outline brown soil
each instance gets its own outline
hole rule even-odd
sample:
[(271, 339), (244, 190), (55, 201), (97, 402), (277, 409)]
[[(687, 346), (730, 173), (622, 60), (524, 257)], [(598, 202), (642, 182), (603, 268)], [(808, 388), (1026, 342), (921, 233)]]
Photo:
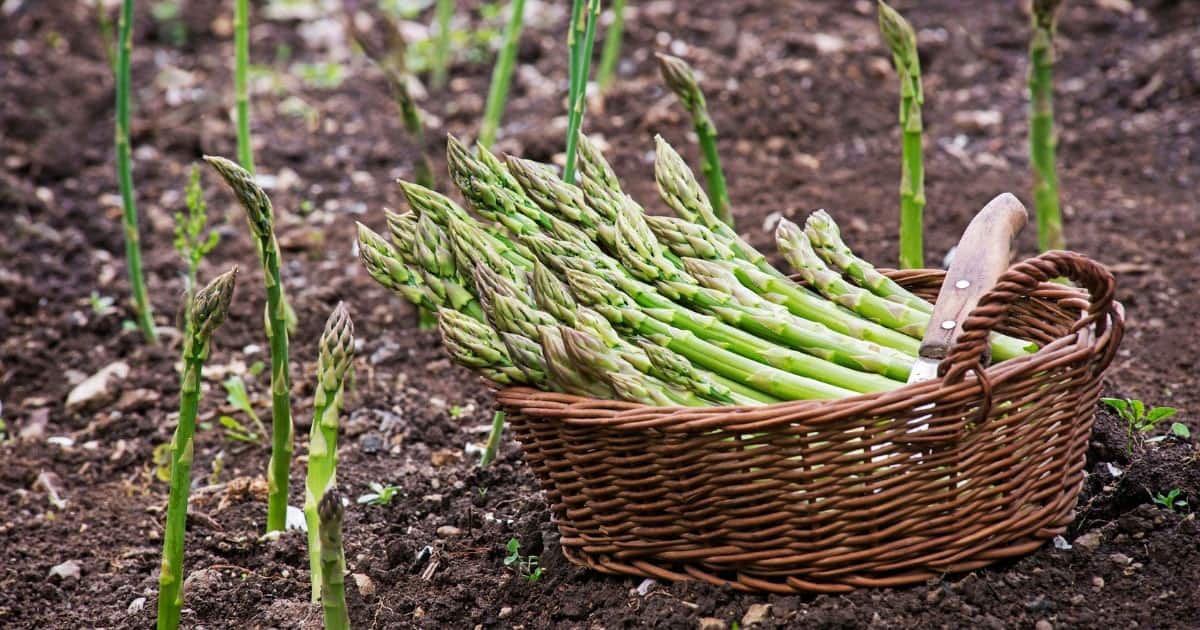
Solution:
[[(412, 309), (369, 281), (351, 254), (354, 219), (382, 226), (381, 206), (400, 203), (392, 178), (411, 176), (414, 157), (379, 73), (360, 58), (346, 63), (340, 87), (309, 87), (287, 73), (291, 61), (321, 62), (331, 54), (299, 35), (313, 20), (257, 21), (252, 34), (254, 57), (277, 77), (255, 81), (254, 130), (259, 171), (279, 176), (271, 194), (279, 211), (287, 288), (301, 320), (293, 348), (298, 435), (307, 432), (316, 336), (337, 300), (350, 303), (362, 343), (348, 406), (339, 485), (352, 497), (377, 480), (403, 488), (389, 506), (352, 506), (346, 520), (348, 568), (371, 583), (350, 581), (351, 617), (361, 627), (696, 627), (704, 617), (730, 624), (758, 603), (771, 605), (764, 627), (1114, 627), (1196, 627), (1200, 614), (1200, 530), (1190, 510), (1200, 502), (1195, 443), (1175, 439), (1127, 448), (1119, 421), (1101, 413), (1069, 551), (1049, 545), (1021, 560), (907, 589), (861, 591), (841, 597), (744, 595), (699, 584), (654, 584), (639, 595), (639, 580), (598, 575), (565, 562), (544, 502), (514, 443), (505, 441), (498, 464), (480, 471), (463, 445), (481, 442), (490, 418), (491, 394), (468, 373), (448, 364), (433, 333), (416, 330)], [(147, 347), (121, 324), (130, 312), (120, 298), (113, 313), (96, 312), (89, 297), (127, 295), (111, 142), (112, 86), (90, 4), (8, 0), (0, 18), (0, 147), (0, 205), (7, 235), (0, 239), (0, 398), (9, 436), (0, 446), (0, 626), (25, 628), (146, 627), (153, 624), (165, 486), (154, 478), (152, 452), (174, 429), (177, 391), (176, 346)], [(703, 71), (740, 225), (754, 243), (773, 252), (763, 219), (825, 207), (843, 222), (848, 240), (874, 261), (894, 261), (897, 164), (894, 79), (875, 32), (872, 3), (713, 3), (702, 16), (671, 0), (633, 4), (621, 72), (612, 91), (589, 111), (586, 128), (604, 138), (616, 169), (642, 203), (659, 209), (648, 164), (653, 134), (661, 133), (694, 159), (686, 121), (659, 83), (651, 54), (670, 43)], [(1200, 215), (1195, 190), (1200, 178), (1200, 6), (1171, 0), (1140, 3), (1068, 2), (1059, 37), (1062, 178), (1069, 245), (1114, 267), (1130, 331), (1108, 378), (1107, 393), (1181, 408), (1180, 420), (1200, 432), (1196, 331), (1200, 323)], [(1024, 99), (1026, 17), (1015, 3), (931, 1), (900, 6), (920, 29), (927, 98), (928, 252), (935, 263), (986, 199), (1006, 189), (1028, 200)], [(172, 323), (183, 285), (170, 233), (189, 165), (204, 153), (233, 155), (230, 3), (205, 0), (183, 3), (188, 40), (180, 46), (140, 2), (134, 56), (136, 177), (150, 290), (160, 324)], [(199, 434), (195, 476), (206, 477), (219, 453), (225, 464), (216, 484), (198, 483), (188, 531), (186, 625), (209, 627), (318, 626), (319, 612), (309, 605), (304, 541), (298, 533), (262, 541), (264, 448), (229, 441), (215, 428)], [(553, 160), (562, 143), (563, 12), (540, 3), (524, 34), (518, 75), (498, 149)], [(262, 285), (249, 241), (231, 199), (207, 173), (208, 196), (224, 238), (200, 271), (207, 279), (236, 262), (245, 268), (234, 310), (215, 345), (202, 422), (229, 412), (216, 373), (263, 359)], [(473, 134), (490, 70), (484, 63), (456, 63), (450, 87), (421, 100), (435, 122), (429, 136)], [(117, 399), (83, 415), (67, 412), (64, 398), (78, 379), (118, 360), (132, 366)], [(503, 566), (504, 544), (514, 536), (545, 568), (540, 581), (528, 583)], [(1171, 513), (1151, 500), (1173, 487), (1193, 506)], [(70, 560), (80, 567), (79, 578), (47, 577), (51, 567)], [(961, 112), (994, 109), (1003, 122), (981, 126)], [(261, 377), (248, 384), (264, 414), (266, 387)], [(66, 507), (51, 506), (41, 475), (66, 499)], [(1035, 251), (1031, 228), (1018, 243), (1023, 255)], [(302, 463), (297, 463), (291, 496), (299, 503)], [(74, 438), (70, 447), (47, 441), (52, 435)]]

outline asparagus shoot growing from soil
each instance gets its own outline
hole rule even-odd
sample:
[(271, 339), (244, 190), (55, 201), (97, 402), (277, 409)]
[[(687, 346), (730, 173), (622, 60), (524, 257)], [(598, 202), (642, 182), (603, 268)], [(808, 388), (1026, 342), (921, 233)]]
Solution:
[(318, 505), (318, 515), (320, 523), (320, 550), (321, 600), (326, 630), (349, 630), (348, 610), (346, 605), (344, 584), (345, 578), (345, 563), (342, 530), (344, 511), (341, 497), (335, 487), (331, 487), (321, 498)]
[(118, 43), (116, 53), (116, 100), (115, 143), (118, 185), (122, 202), (125, 251), (136, 322), (147, 342), (157, 343), (157, 334), (154, 323), (152, 309), (148, 296), (142, 267), (138, 215), (135, 203), (132, 175), (132, 160), (130, 142), (130, 86), (133, 16), (134, 11), (133, 0), (123, 0), (118, 25)]
[(274, 217), (272, 204), (262, 188), (257, 185), (248, 171), (227, 159), (214, 156), (205, 156), (204, 160), (220, 174), (234, 193), (245, 212), (263, 270), (267, 294), (265, 320), (271, 353), (272, 429), (272, 452), (268, 470), (268, 497), (267, 532), (285, 530), (290, 468), (293, 447), (293, 429), (290, 406), (290, 383), (285, 299), (280, 274), (280, 254), (274, 231)]
[(249, 106), (247, 79), (249, 60), (249, 0), (235, 0), (236, 4), (234, 21), (235, 41), (235, 83), (237, 146), (238, 162), (252, 175), (255, 171), (250, 135)]
[(900, 192), (900, 267), (905, 268), (920, 268), (924, 266), (923, 249), (923, 210), (925, 205), (924, 172), (922, 153), (923, 126), (921, 108), (924, 100), (916, 36), (912, 27), (898, 12), (882, 1), (878, 1), (880, 30), (892, 53), (893, 63), (900, 78), (900, 96), (899, 119), (902, 134), (902, 162)]
[(352, 37), (365, 54), (382, 72), (400, 112), (402, 125), (419, 149), (414, 168), (414, 180), (421, 185), (432, 188), (434, 184), (433, 174), (422, 116), (409, 90), (405, 69), (406, 42), (398, 26), (385, 15), (379, 14), (371, 17), (379, 20), (388, 34), (386, 51), (378, 46), (357, 26), (354, 13), (355, 4), (347, 2), (346, 26)]
[(716, 146), (717, 131), (708, 112), (705, 98), (692, 69), (680, 58), (658, 53), (659, 68), (664, 81), (676, 95), (685, 109), (689, 112), (704, 156), (702, 170), (706, 178), (708, 195), (714, 212), (719, 219), (731, 227), (735, 227), (730, 207), (725, 178), (720, 162)]
[(491, 429), (479, 463), (480, 468), (486, 468), (496, 457), (501, 439), (506, 417), (505, 412), (497, 410), (494, 414)]
[(1054, 127), (1053, 96), (1053, 68), (1055, 61), (1053, 42), (1056, 24), (1056, 12), (1062, 0), (1034, 0), (1032, 4), (1033, 36), (1029, 52), (1031, 64), (1028, 83), (1030, 99), (1030, 152), (1034, 173), (1034, 202), (1038, 231), (1038, 244), (1041, 251), (1065, 249), (1056, 170), (1056, 150), (1057, 140)]
[(525, 0), (512, 0), (509, 6), (510, 17), (503, 35), (503, 43), (494, 67), (479, 138), (479, 143), (486, 149), (492, 145), (504, 110), (519, 43), (520, 34), (522, 29)]
[(314, 395), (314, 413), (310, 433), (308, 465), (304, 510), (307, 527), (311, 573), (312, 599), (314, 603), (320, 601), (321, 589), (321, 541), (318, 499), (336, 485), (337, 451), (340, 412), (345, 377), (353, 359), (354, 347), (353, 324), (345, 304), (340, 302), (330, 316), (320, 339), (317, 372), (317, 385)]
[(445, 86), (448, 72), (452, 34), (451, 23), (455, 10), (455, 0), (437, 0), (436, 6), (437, 38), (435, 42), (433, 64), (432, 85), (439, 89)]
[(564, 168), (563, 179), (570, 183), (574, 183), (576, 168), (576, 156), (578, 141), (586, 99), (587, 86), (596, 26), (600, 11), (600, 0), (574, 0), (568, 33), (569, 63), (568, 123), (566, 143), (566, 159)]
[(237, 267), (213, 280), (195, 295), (186, 311), (188, 319), (182, 354), (183, 372), (181, 380), (179, 421), (170, 444), (170, 487), (163, 541), (163, 554), (160, 575), (157, 626), (160, 630), (172, 630), (179, 626), (183, 594), (183, 557), (188, 498), (191, 481), (190, 475), (194, 449), (193, 441), (198, 405), (201, 392), (201, 372), (210, 350), (211, 336), (223, 321), (228, 311), (236, 281)]
[(612, 20), (606, 31), (604, 43), (602, 50), (600, 64), (597, 70), (596, 79), (598, 87), (603, 93), (610, 85), (620, 58), (620, 53), (623, 34), (625, 0), (615, 0), (611, 5)]

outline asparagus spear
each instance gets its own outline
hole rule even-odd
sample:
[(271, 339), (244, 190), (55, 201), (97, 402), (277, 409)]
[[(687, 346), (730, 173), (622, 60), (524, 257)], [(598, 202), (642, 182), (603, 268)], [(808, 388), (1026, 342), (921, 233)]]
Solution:
[(932, 313), (933, 305), (914, 295), (897, 283), (875, 269), (873, 265), (855, 255), (851, 249), (843, 242), (837, 225), (829, 214), (822, 210), (816, 210), (805, 222), (804, 232), (817, 253), (826, 263), (852, 279), (856, 284), (882, 298), (905, 305), (925, 313)]
[(321, 498), (318, 505), (318, 515), (320, 523), (320, 547), (321, 599), (324, 615), (324, 625), (327, 630), (349, 630), (349, 621), (344, 589), (345, 565), (342, 531), (344, 512), (341, 497), (335, 488), (330, 488)]
[(170, 445), (170, 488), (164, 533), (163, 555), (159, 581), (158, 613), (157, 624), (160, 630), (174, 629), (179, 625), (183, 595), (183, 557), (188, 497), (191, 483), (190, 475), (194, 449), (193, 437), (200, 394), (201, 376), (203, 365), (209, 354), (212, 334), (224, 320), (228, 311), (236, 281), (237, 267), (234, 267), (195, 294), (189, 307), (185, 311), (188, 322), (182, 355), (184, 367), (180, 393), (180, 417)]
[(900, 78), (900, 97), (899, 120), (902, 132), (902, 166), (900, 190), (901, 209), (900, 220), (900, 265), (904, 268), (920, 268), (924, 266), (923, 251), (923, 210), (926, 201), (924, 187), (924, 170), (922, 158), (922, 138), (923, 128), (921, 108), (924, 100), (916, 36), (912, 26), (897, 12), (881, 0), (878, 3), (880, 30), (892, 53), (893, 63)]
[[(357, 223), (357, 241), (360, 260), (372, 278), (393, 292), (404, 297), (418, 307), (435, 312), (442, 305), (441, 300), (424, 282), (421, 277), (401, 260), (401, 254), (379, 235), (363, 224)], [(470, 315), (481, 320), (485, 317), (480, 309)]]
[(427, 287), (436, 297), (435, 302), (472, 315), (482, 312), (478, 300), (469, 283), (459, 272), (459, 266), (455, 259), (455, 249), (448, 234), (427, 215), (423, 215), (418, 221), (415, 243), (416, 249), (415, 255), (421, 266), (422, 276)]
[(147, 293), (142, 263), (138, 218), (132, 174), (132, 161), (130, 143), (130, 108), (129, 104), (134, 10), (133, 0), (123, 0), (118, 21), (119, 40), (116, 49), (116, 97), (115, 146), (119, 192), (122, 200), (122, 211), (126, 260), (137, 323), (147, 342), (157, 344), (157, 333), (153, 319), (152, 306)]
[(318, 499), (336, 485), (335, 478), (338, 460), (337, 449), (339, 422), (344, 380), (353, 358), (354, 350), (353, 323), (343, 302), (339, 302), (327, 321), (320, 340), (317, 373), (317, 386), (314, 393), (314, 413), (310, 431), (308, 466), (304, 509), (309, 547), (311, 594), (313, 603), (320, 601), (322, 586), (320, 521), (318, 514)]
[(513, 263), (526, 268), (532, 255), (527, 249), (509, 239), (500, 232), (480, 224), (464, 210), (447, 197), (419, 185), (408, 182), (400, 181), (399, 184), (407, 199), (416, 212), (423, 216), (428, 215), (434, 223), (448, 230), (451, 219), (458, 220), (478, 228), (485, 233), (488, 246)]
[(611, 4), (612, 20), (607, 29), (601, 56), (601, 61), (596, 76), (598, 87), (602, 92), (608, 88), (614, 75), (620, 55), (621, 42), (623, 33), (625, 0), (616, 0)]
[[(416, 258), (416, 249), (415, 236), (417, 228), (417, 217), (411, 212), (395, 212), (385, 207), (384, 212), (387, 222), (389, 233), (398, 253), (405, 264), (415, 267), (419, 267), (419, 263)], [(435, 328), (437, 324), (435, 312), (418, 304), (419, 324), (420, 329), (428, 329)]]
[(234, 21), (235, 41), (235, 72), (236, 128), (238, 162), (252, 175), (255, 171), (250, 134), (250, 113), (247, 81), (249, 65), (249, 0), (236, 0)]
[[(782, 254), (806, 280), (828, 298), (876, 322), (917, 339), (923, 337), (930, 320), (930, 315), (904, 305), (882, 299), (866, 290), (852, 285), (844, 280), (840, 274), (828, 268), (816, 253), (801, 229), (790, 221), (783, 219), (778, 226), (776, 236)], [(1030, 343), (1002, 335), (994, 335), (991, 342), (992, 356), (1001, 361), (1027, 354), (1031, 351)]]
[(579, 158), (578, 165), (580, 178), (579, 187), (583, 192), (586, 203), (592, 208), (605, 223), (611, 224), (615, 222), (624, 195), (617, 177), (599, 150), (585, 134), (578, 133)]
[(707, 110), (706, 100), (690, 67), (680, 58), (657, 53), (660, 71), (665, 83), (676, 95), (685, 109), (689, 112), (704, 156), (702, 168), (706, 178), (709, 197), (712, 201), (713, 210), (717, 218), (732, 228), (735, 224), (731, 213), (725, 178), (716, 148), (716, 129)]
[(607, 381), (598, 381), (581, 371), (583, 365), (577, 364), (567, 351), (564, 339), (558, 327), (553, 325), (540, 327), (539, 336), (550, 380), (565, 392), (577, 395), (611, 399), (617, 396)]
[(503, 113), (518, 47), (523, 21), (525, 0), (513, 0), (509, 6), (510, 16), (503, 35), (503, 44), (494, 67), (481, 128), (479, 143), (486, 148), (492, 144)]
[(601, 220), (596, 211), (587, 205), (583, 192), (579, 187), (559, 179), (552, 166), (510, 156), (506, 156), (507, 169), (517, 181), (527, 197), (531, 200), (543, 211), (574, 223), (593, 238), (598, 237), (602, 243), (607, 244), (611, 241), (604, 232), (608, 222)]
[(527, 369), (527, 363), (520, 366), (512, 359), (508, 350), (494, 329), (487, 324), (450, 309), (443, 308), (437, 311), (439, 327), (443, 343), (452, 360), (464, 366), (477, 371), (486, 378), (500, 385), (529, 384), (539, 384), (545, 380), (544, 365), (537, 369)]
[(549, 313), (559, 320), (573, 326), (576, 321), (576, 312), (579, 307), (567, 287), (544, 265), (539, 262), (535, 264), (532, 276), (532, 293), (534, 301), (540, 309)]
[(502, 332), (500, 336), (504, 345), (512, 359), (514, 365), (526, 374), (527, 379), (530, 383), (549, 388), (554, 391), (563, 391), (552, 378), (540, 341), (518, 334)]
[(577, 143), (585, 105), (589, 71), (596, 28), (601, 8), (599, 0), (575, 0), (572, 12), (572, 21), (568, 34), (568, 46), (570, 50), (570, 61), (568, 105), (568, 125), (566, 141), (566, 161), (564, 171), (564, 179), (573, 183), (576, 171), (576, 161)]
[(1030, 153), (1035, 175), (1034, 197), (1038, 231), (1038, 244), (1041, 251), (1065, 249), (1059, 201), (1058, 182), (1055, 163), (1056, 139), (1054, 128), (1053, 95), (1053, 69), (1055, 61), (1053, 42), (1056, 25), (1056, 12), (1062, 0), (1036, 0), (1032, 3), (1034, 32), (1029, 52), (1031, 64), (1028, 82), (1030, 98)]
[(608, 382), (619, 396), (626, 400), (654, 405), (669, 406), (679, 405), (690, 406), (708, 406), (712, 404), (688, 390), (673, 386), (641, 372), (597, 338), (585, 332), (559, 325), (558, 329), (568, 354), (581, 369), (593, 379)]
[[(726, 348), (738, 344), (712, 343), (704, 340), (693, 331), (662, 322), (646, 313), (629, 297), (604, 280), (595, 275), (569, 269), (566, 274), (573, 293), (580, 300), (601, 314), (613, 324), (638, 333), (657, 344), (668, 348), (686, 357), (694, 363), (757, 390), (783, 400), (839, 398), (855, 395), (851, 390), (787, 372), (758, 362)], [(711, 318), (694, 314), (692, 321), (699, 324), (717, 323)]]
[(290, 377), (289, 372), (287, 310), (279, 271), (280, 263), (279, 247), (273, 230), (274, 220), (272, 203), (247, 170), (227, 159), (213, 156), (205, 156), (204, 160), (220, 174), (234, 193), (245, 211), (263, 269), (267, 294), (265, 321), (271, 352), (272, 430), (272, 455), (269, 461), (267, 531), (283, 531), (285, 527), (293, 440), (293, 429), (290, 406)]

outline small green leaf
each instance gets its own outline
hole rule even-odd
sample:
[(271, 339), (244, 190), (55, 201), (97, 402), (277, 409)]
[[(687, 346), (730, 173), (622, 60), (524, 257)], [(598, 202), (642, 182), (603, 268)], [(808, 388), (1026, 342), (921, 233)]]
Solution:
[(1190, 429), (1185, 425), (1179, 422), (1173, 422), (1170, 428), (1171, 435), (1184, 439), (1190, 438)]
[(1140, 420), (1145, 418), (1145, 404), (1139, 399), (1132, 399), (1130, 403), (1132, 407), (1132, 412), (1134, 420)]
[(1153, 407), (1146, 416), (1149, 422), (1153, 424), (1159, 421), (1176, 415), (1178, 409), (1170, 407)]
[(1119, 416), (1125, 419), (1130, 419), (1130, 402), (1124, 399), (1112, 398), (1100, 398), (1101, 402), (1105, 404), (1115, 411)]

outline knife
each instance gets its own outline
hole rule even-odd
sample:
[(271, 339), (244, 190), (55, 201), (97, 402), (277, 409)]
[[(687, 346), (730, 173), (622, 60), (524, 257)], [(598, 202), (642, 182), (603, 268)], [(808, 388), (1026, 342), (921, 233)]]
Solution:
[(1022, 203), (1012, 193), (1002, 193), (990, 201), (970, 222), (958, 244), (931, 315), (930, 322), (919, 347), (918, 358), (908, 378), (910, 384), (937, 378), (939, 364), (946, 357), (961, 332), (962, 325), (983, 295), (990, 291), (1009, 266), (1013, 240), (1027, 222), (1028, 214)]

